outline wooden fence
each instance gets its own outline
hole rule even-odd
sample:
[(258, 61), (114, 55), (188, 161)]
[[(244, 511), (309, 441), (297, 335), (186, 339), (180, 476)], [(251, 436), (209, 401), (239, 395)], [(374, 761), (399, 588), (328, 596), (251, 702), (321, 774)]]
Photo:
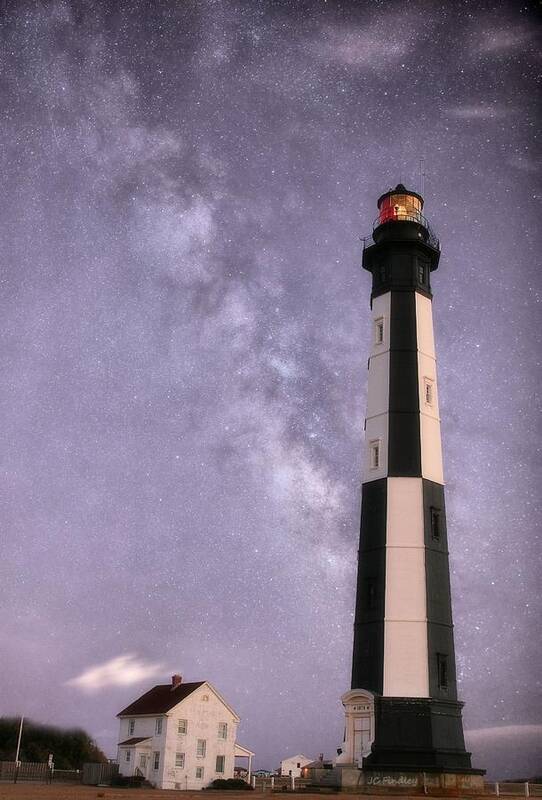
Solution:
[(490, 794), (496, 796), (520, 796), (528, 798), (531, 797), (542, 797), (542, 784), (538, 784), (529, 782), (486, 782), (484, 786), (486, 794)]
[(74, 784), (83, 783), (91, 785), (108, 784), (118, 772), (118, 764), (107, 763), (103, 764), (95, 764), (89, 763), (83, 765), (83, 770), (60, 770), (55, 768), (51, 769), (47, 763), (41, 762), (19, 762), (18, 766), (15, 762), (0, 762), (0, 782), (10, 782), (61, 783)]

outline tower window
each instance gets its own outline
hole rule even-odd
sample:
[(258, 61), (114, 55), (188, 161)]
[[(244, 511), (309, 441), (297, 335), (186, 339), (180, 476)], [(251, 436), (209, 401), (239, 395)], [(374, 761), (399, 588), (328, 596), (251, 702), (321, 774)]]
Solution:
[(432, 407), (434, 403), (434, 381), (428, 378), (424, 378), (424, 400), (426, 405)]
[(440, 541), (441, 535), (441, 510), (436, 508), (432, 507), (430, 509), (430, 515), (431, 535), (432, 539), (436, 541)]
[(380, 440), (374, 440), (369, 443), (370, 465), (370, 469), (379, 469), (380, 465), (380, 448), (381, 444)]
[(448, 656), (437, 652), (437, 664), (438, 684), (438, 688), (444, 690), (448, 689)]
[(418, 278), (418, 282), (424, 284), (426, 283), (426, 268), (425, 264), (418, 262), (417, 267)]
[(367, 585), (367, 605), (368, 609), (375, 609), (377, 604), (376, 603), (376, 579), (369, 579)]
[(380, 281), (383, 283), (387, 280), (388, 275), (387, 274), (387, 269), (385, 265), (380, 265), (379, 272)]
[(374, 334), (375, 338), (375, 344), (382, 344), (384, 341), (384, 318), (382, 317), (375, 320), (375, 330)]

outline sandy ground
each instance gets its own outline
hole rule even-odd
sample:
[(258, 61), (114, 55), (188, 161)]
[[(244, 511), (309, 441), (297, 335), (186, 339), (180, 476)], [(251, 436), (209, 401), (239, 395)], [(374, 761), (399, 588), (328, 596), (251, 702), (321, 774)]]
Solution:
[[(177, 800), (182, 796), (184, 800), (202, 800), (206, 795), (201, 792), (185, 792), (170, 790), (154, 790), (114, 788), (102, 788), (87, 786), (54, 784), (50, 785), (23, 783), (14, 784), (0, 783), (0, 800), (103, 800), (146, 800)], [(247, 800), (246, 793), (227, 792), (228, 800)], [(211, 795), (215, 799), (215, 792)]]
[[(201, 792), (185, 792), (170, 790), (157, 790), (110, 788), (101, 788), (89, 786), (53, 784), (49, 785), (27, 783), (9, 784), (0, 782), (0, 800), (103, 800), (146, 800), (177, 800), (182, 796), (184, 800), (202, 800), (206, 795)], [(247, 800), (246, 793), (227, 792), (228, 800)], [(215, 799), (215, 792), (211, 796)]]
[[(16, 785), (0, 783), (0, 800), (167, 800), (202, 800), (206, 798), (210, 800), (246, 800), (250, 797), (260, 800), (277, 796), (267, 792), (263, 793), (258, 791), (251, 793), (244, 792), (238, 793), (233, 791), (208, 793), (168, 790), (121, 789), (80, 786), (44, 785), (40, 784), (22, 783)], [(311, 794), (293, 795), (308, 800), (328, 800), (337, 795), (325, 794)], [(350, 800), (383, 800), (383, 795), (348, 795), (344, 796)], [(395, 795), (403, 800), (420, 800), (420, 796), (414, 799), (404, 795)], [(468, 800), (477, 800), (471, 795)], [(432, 795), (433, 800), (437, 797)]]

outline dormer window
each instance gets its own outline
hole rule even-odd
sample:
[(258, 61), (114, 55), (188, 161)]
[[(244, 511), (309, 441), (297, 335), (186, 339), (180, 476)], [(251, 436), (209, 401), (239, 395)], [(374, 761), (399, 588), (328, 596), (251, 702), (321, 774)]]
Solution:
[(384, 341), (384, 317), (379, 317), (381, 318), (376, 319), (374, 325), (375, 325), (374, 332), (374, 336), (375, 344), (382, 344)]
[(162, 734), (162, 730), (163, 722), (162, 718), (157, 718), (155, 722), (155, 735), (160, 735)]

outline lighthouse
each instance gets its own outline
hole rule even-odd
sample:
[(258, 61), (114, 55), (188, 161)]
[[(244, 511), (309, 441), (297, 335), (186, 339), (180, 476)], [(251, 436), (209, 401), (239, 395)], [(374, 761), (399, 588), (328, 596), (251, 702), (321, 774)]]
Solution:
[(372, 274), (371, 311), (372, 327), (368, 366), (368, 385), (362, 489), (361, 526), (353, 646), (352, 689), (342, 697), (345, 713), (345, 735), (336, 766), (361, 768), (365, 784), (416, 785), (428, 776), (448, 775), (446, 784), (467, 789), (480, 784), (482, 772), (471, 768), (470, 754), (465, 749), (461, 715), (462, 703), (458, 701), (451, 603), (436, 358), (433, 330), (431, 278), (439, 263), (440, 245), (423, 214), (423, 197), (400, 184), (380, 197), (371, 242), (363, 248), (363, 267)]

